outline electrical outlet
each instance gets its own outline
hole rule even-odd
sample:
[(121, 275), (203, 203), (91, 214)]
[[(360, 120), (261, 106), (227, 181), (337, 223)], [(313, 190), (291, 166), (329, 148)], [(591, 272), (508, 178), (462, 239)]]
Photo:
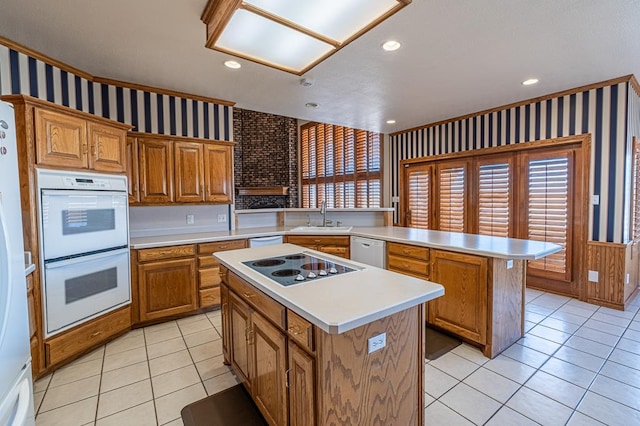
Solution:
[(625, 284), (629, 284), (630, 280), (630, 274), (628, 273), (626, 273), (625, 278)]
[(597, 283), (598, 281), (599, 276), (598, 271), (588, 270), (588, 281), (591, 282)]
[(599, 195), (592, 195), (591, 197), (591, 201), (592, 205), (599, 205), (600, 198)]
[(512, 269), (514, 264), (514, 261), (511, 259), (506, 261), (506, 269)]
[(217, 217), (217, 222), (219, 223), (228, 221), (227, 220), (227, 215), (225, 214), (218, 214)]
[(195, 222), (195, 216), (192, 214), (187, 214), (186, 217), (186, 223), (189, 225), (193, 225)]
[(372, 337), (368, 339), (368, 353), (372, 353), (373, 352), (381, 349), (385, 347), (386, 345), (386, 333), (383, 333), (376, 336)]

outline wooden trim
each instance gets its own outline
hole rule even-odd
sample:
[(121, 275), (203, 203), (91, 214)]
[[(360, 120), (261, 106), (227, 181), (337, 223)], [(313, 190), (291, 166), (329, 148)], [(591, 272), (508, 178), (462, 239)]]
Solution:
[(207, 29), (206, 32), (206, 40), (205, 47), (212, 48), (235, 12), (242, 5), (242, 0), (209, 0), (201, 16), (201, 20), (205, 23)]
[(588, 246), (601, 246), (611, 248), (626, 248), (629, 244), (633, 244), (633, 242), (623, 243), (606, 242), (594, 241), (587, 241)]
[(100, 77), (94, 77), (93, 81), (96, 83), (106, 84), (138, 90), (153, 92), (165, 95), (191, 99), (227, 106), (234, 107), (235, 102), (228, 101), (182, 92), (134, 83)]
[(570, 144), (584, 143), (587, 138), (590, 140), (590, 134), (577, 135), (558, 138), (541, 140), (495, 147), (476, 149), (446, 154), (428, 156), (402, 160), (400, 162), (400, 168), (409, 164), (433, 162), (463, 158), (499, 154), (509, 152), (536, 149), (547, 147), (555, 147)]
[(107, 84), (139, 90), (149, 91), (170, 96), (174, 96), (234, 107), (236, 102), (227, 101), (188, 93), (165, 89), (101, 77), (94, 76), (86, 72), (39, 52), (17, 43), (0, 35), (0, 44), (35, 58), (36, 59), (59, 68), (65, 71), (72, 73), (89, 81), (101, 84)]
[(18, 95), (8, 95), (0, 96), (0, 100), (12, 103), (26, 103), (38, 107), (42, 107), (64, 113), (66, 115), (71, 115), (83, 119), (106, 124), (112, 127), (128, 130), (133, 126), (96, 115), (71, 108), (37, 98), (26, 95)]
[(70, 65), (27, 47), (2, 36), (0, 36), (0, 44), (1, 44), (9, 48), (30, 56), (59, 68), (65, 71), (70, 72), (88, 80), (93, 80), (93, 76)]
[(246, 196), (261, 195), (270, 195), (281, 196), (288, 195), (289, 191), (289, 186), (274, 186), (272, 187), (238, 187), (236, 188), (238, 195)]
[(471, 118), (516, 107), (547, 100), (599, 88), (613, 85), (625, 82), (630, 82), (634, 75), (628, 75), (608, 80), (558, 92), (508, 104), (456, 117), (419, 126), (391, 133), (390, 134), (391, 137), (401, 134), (408, 133), (414, 131), (446, 124)]
[(639, 84), (635, 76), (636, 75), (631, 75), (631, 77), (629, 81), (630, 83), (631, 88), (633, 89), (638, 96), (640, 96), (640, 82)]
[(129, 132), (128, 135), (130, 137), (147, 139), (170, 140), (175, 141), (194, 142), (198, 142), (211, 144), (226, 145), (233, 146), (237, 145), (237, 142), (197, 138), (180, 136), (157, 134), (146, 133), (138, 132)]

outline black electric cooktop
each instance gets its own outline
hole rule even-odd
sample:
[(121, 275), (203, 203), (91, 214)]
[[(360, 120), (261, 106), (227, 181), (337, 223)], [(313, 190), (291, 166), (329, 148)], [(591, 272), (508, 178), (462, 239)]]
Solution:
[(356, 269), (328, 260), (315, 257), (306, 253), (296, 253), (287, 255), (242, 262), (243, 264), (269, 278), (284, 286), (288, 286), (355, 271)]

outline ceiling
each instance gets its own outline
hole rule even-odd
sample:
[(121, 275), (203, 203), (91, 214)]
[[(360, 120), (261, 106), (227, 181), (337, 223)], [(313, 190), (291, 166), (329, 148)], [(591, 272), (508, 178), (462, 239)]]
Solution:
[[(0, 35), (96, 76), (120, 80), (236, 102), (237, 107), (287, 116), (389, 133), (510, 103), (629, 74), (640, 76), (640, 0), (417, 0), (304, 75), (315, 82), (310, 88), (299, 85), (301, 77), (243, 60), (241, 70), (231, 70), (222, 65), (230, 56), (205, 48), (205, 25), (199, 20), (207, 0), (48, 0), (2, 0), (0, 7)], [(385, 53), (379, 46), (389, 38), (402, 42), (401, 50)], [(541, 80), (536, 86), (522, 86), (521, 82), (531, 76)], [(319, 103), (318, 109), (305, 108), (307, 102)], [(385, 124), (387, 119), (396, 119), (396, 125)]]

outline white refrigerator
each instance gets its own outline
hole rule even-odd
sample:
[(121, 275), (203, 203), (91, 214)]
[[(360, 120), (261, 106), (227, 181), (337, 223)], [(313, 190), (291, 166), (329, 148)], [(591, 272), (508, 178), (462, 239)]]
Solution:
[(0, 425), (22, 426), (34, 424), (33, 398), (26, 289), (21, 206), (20, 201), (15, 121), (13, 106), (0, 101)]

